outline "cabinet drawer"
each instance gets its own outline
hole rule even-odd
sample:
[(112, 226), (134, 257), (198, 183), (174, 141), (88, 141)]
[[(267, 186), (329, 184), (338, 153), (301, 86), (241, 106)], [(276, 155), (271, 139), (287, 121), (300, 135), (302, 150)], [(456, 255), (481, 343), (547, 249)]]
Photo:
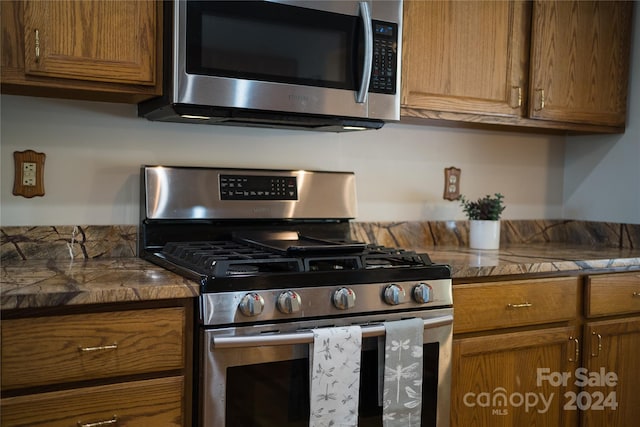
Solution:
[(576, 318), (578, 305), (577, 299), (578, 285), (578, 278), (570, 278), (538, 279), (457, 285), (453, 287), (453, 299), (455, 312), (454, 321), (454, 333), (458, 333), (519, 326), (569, 320)]
[(3, 320), (1, 325), (2, 337), (1, 372), (2, 389), (10, 389), (100, 378), (181, 369), (184, 364), (185, 308), (178, 307), (83, 314)]
[(593, 317), (640, 312), (640, 272), (628, 273), (609, 274), (594, 276), (590, 276), (588, 279), (586, 303), (586, 313), (587, 317)]
[(130, 427), (141, 426), (181, 426), (183, 418), (183, 377), (179, 376), (93, 387), (7, 398), (1, 400), (2, 418), (1, 427), (28, 426), (32, 427), (43, 426), (51, 427), (88, 426), (125, 426)]

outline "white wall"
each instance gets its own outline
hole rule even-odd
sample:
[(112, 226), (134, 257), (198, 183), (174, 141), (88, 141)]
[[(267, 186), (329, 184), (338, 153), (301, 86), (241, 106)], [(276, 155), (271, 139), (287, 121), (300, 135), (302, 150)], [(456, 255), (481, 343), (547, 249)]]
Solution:
[[(456, 129), (398, 124), (388, 124), (380, 130), (344, 134), (150, 122), (136, 116), (136, 107), (132, 105), (101, 103), (3, 95), (0, 99), (1, 117), (1, 198), (0, 225), (138, 224), (139, 168), (141, 164), (160, 164), (288, 169), (297, 168), (352, 171), (356, 173), (360, 221), (430, 220), (464, 219), (458, 203), (443, 200), (444, 168), (454, 166), (462, 168), (461, 185), (463, 193), (470, 197), (478, 197), (488, 193), (503, 192), (508, 206), (504, 213), (505, 219), (553, 219), (562, 217), (564, 137), (556, 136)], [(28, 149), (46, 153), (45, 196), (28, 199), (12, 195), (14, 169), (13, 152)]]
[(625, 133), (621, 135), (593, 136), (575, 136), (567, 138), (565, 158), (564, 189), (564, 216), (568, 218), (601, 221), (622, 222), (640, 224), (640, 3), (636, 3), (634, 10), (634, 31), (632, 45), (632, 56), (630, 76), (630, 86), (627, 115), (627, 127)]

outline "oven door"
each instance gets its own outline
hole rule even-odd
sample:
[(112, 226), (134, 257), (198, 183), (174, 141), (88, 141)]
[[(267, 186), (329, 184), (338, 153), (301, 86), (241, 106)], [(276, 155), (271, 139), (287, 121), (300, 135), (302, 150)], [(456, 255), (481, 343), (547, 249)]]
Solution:
[(399, 52), (401, 1), (383, 2), (335, 1), (331, 2), (289, 1), (176, 1), (174, 12), (174, 59), (174, 103), (209, 106), (378, 119), (399, 120)]
[(202, 332), (202, 348), (200, 396), (200, 425), (204, 427), (305, 427), (309, 425), (309, 344), (313, 342), (313, 334), (308, 328), (361, 324), (363, 334), (359, 415), (359, 427), (382, 426), (382, 409), (378, 402), (380, 368), (378, 349), (384, 350), (384, 321), (413, 317), (423, 318), (424, 324), (422, 427), (449, 427), (451, 357), (453, 309), (438, 309), (427, 311), (329, 320), (297, 324), (292, 332), (282, 331), (283, 325), (263, 325), (239, 328), (206, 330)]

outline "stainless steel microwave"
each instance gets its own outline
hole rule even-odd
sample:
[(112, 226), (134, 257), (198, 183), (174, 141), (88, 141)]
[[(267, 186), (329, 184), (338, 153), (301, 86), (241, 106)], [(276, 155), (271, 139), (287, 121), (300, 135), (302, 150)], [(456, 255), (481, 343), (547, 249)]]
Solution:
[(139, 104), (139, 115), (151, 120), (338, 131), (379, 128), (387, 121), (399, 120), (402, 22), (402, 0), (334, 1), (286, 0), (240, 1), (178, 1), (165, 3), (164, 68), (164, 96)]

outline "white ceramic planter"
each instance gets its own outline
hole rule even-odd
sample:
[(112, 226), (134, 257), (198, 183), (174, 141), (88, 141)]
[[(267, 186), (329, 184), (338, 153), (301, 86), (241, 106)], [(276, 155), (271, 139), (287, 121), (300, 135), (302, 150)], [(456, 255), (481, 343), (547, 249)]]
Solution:
[(469, 241), (469, 245), (471, 249), (494, 250), (499, 249), (500, 237), (500, 221), (484, 220), (470, 220)]

